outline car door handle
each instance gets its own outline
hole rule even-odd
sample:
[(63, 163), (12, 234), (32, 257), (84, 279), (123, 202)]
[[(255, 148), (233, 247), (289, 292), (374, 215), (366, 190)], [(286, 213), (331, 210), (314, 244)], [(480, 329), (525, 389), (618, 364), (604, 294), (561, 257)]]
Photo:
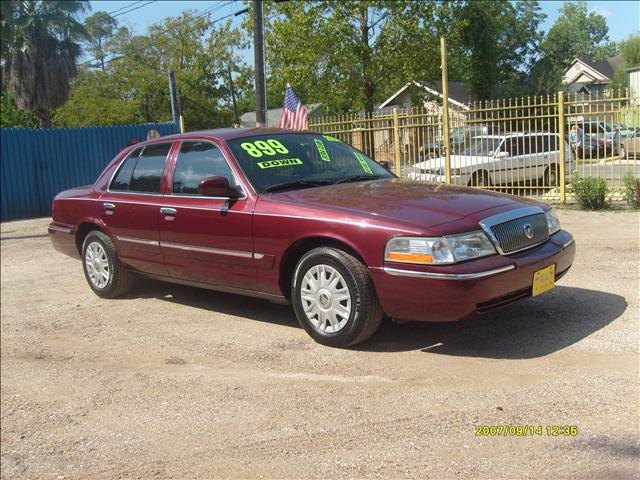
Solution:
[(168, 216), (176, 216), (177, 212), (177, 210), (173, 208), (163, 207), (160, 208), (160, 213), (161, 213)]
[(103, 205), (104, 209), (110, 211), (114, 211), (116, 207), (116, 205), (112, 203), (103, 203)]

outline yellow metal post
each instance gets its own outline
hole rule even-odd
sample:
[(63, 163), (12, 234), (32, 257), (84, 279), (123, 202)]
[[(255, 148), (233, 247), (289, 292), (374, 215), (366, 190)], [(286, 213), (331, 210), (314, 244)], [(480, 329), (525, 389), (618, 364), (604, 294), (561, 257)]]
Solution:
[(180, 133), (185, 133), (184, 120), (183, 114), (179, 116), (179, 121)]
[(398, 109), (394, 108), (393, 113), (393, 120), (394, 142), (394, 157), (395, 155), (394, 163), (395, 173), (397, 176), (401, 176), (401, 161), (400, 157), (401, 153), (400, 145), (399, 128), (399, 122), (397, 110)]
[(442, 81), (443, 108), (442, 113), (443, 135), (443, 146), (445, 153), (445, 182), (450, 185), (451, 181), (450, 148), (449, 129), (448, 88), (447, 53), (447, 46), (445, 37), (441, 37), (440, 41), (441, 47), (441, 59)]
[[(566, 203), (565, 167), (565, 123), (564, 100), (564, 91), (558, 91), (558, 131), (560, 139), (560, 166), (559, 164), (560, 200), (562, 204)], [(570, 151), (568, 155), (572, 155)]]

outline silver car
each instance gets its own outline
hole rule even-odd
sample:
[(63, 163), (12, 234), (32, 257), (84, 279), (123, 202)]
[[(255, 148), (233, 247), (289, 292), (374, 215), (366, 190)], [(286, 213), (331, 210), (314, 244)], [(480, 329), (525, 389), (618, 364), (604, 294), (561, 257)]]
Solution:
[[(451, 176), (453, 184), (476, 186), (507, 185), (524, 182), (542, 184), (548, 186), (558, 186), (561, 141), (559, 135), (553, 132), (516, 132), (502, 135), (482, 135), (472, 138), (465, 151), (458, 155), (451, 155)], [(415, 164), (409, 174), (410, 179), (440, 182), (445, 182), (445, 157), (440, 157)], [(565, 140), (565, 175), (568, 176), (575, 168), (574, 158), (567, 142)]]

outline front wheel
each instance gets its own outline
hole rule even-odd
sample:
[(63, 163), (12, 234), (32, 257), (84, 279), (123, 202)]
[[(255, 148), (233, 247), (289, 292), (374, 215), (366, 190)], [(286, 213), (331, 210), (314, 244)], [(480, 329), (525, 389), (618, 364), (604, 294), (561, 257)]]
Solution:
[(295, 313), (300, 324), (314, 340), (322, 344), (335, 347), (345, 347), (359, 343), (373, 335), (379, 326), (383, 316), (368, 270), (359, 260), (338, 248), (320, 247), (310, 251), (301, 258), (296, 267), (292, 283), (292, 302)]
[(117, 297), (127, 292), (133, 284), (134, 278), (132, 273), (120, 262), (115, 248), (109, 237), (100, 231), (95, 230), (88, 233), (83, 242), (82, 254), (83, 268), (88, 284), (97, 295), (103, 298), (112, 298)]

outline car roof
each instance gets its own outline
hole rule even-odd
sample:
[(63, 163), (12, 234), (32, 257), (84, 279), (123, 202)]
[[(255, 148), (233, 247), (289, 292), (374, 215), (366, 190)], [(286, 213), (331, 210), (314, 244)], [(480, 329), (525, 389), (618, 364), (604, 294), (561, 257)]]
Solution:
[(482, 135), (478, 135), (473, 138), (479, 139), (477, 138), (484, 139), (496, 139), (513, 138), (522, 137), (528, 135), (534, 136), (551, 135), (557, 135), (557, 132), (512, 132), (506, 133), (500, 135), (496, 134), (490, 135), (491, 134)]
[(194, 131), (182, 133), (161, 137), (155, 140), (178, 140), (184, 138), (188, 138), (196, 136), (208, 136), (217, 138), (223, 140), (229, 140), (253, 136), (287, 133), (300, 134), (315, 134), (318, 132), (302, 131), (298, 131), (276, 128), (254, 128), (225, 128)]

